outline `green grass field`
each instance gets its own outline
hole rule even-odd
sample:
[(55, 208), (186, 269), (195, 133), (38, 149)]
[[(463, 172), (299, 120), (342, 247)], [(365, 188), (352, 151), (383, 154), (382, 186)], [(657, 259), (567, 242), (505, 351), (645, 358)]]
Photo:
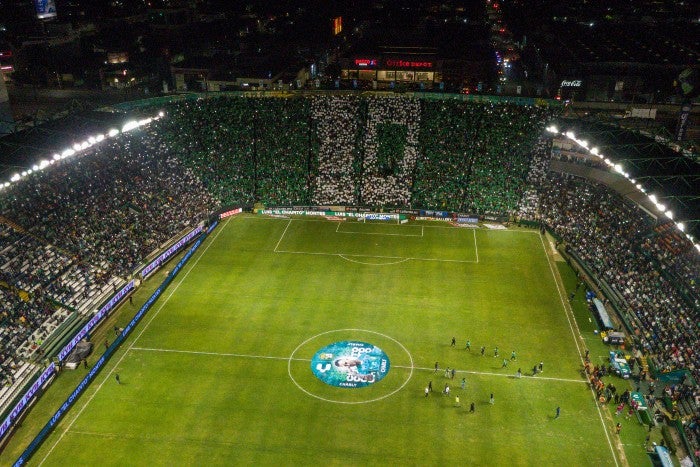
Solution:
[[(460, 229), (433, 223), (387, 224), (241, 216), (225, 220), (210, 236), (78, 402), (32, 458), (32, 465), (305, 465), (309, 464), (440, 465), (622, 465), (611, 421), (600, 412), (581, 374), (580, 346), (573, 315), (565, 309), (555, 265), (537, 232), (516, 230), (500, 231)], [(392, 362), (385, 378), (364, 388), (343, 388), (326, 385), (313, 374), (310, 360), (319, 349), (338, 341), (363, 341), (380, 347)], [(444, 376), (446, 366), (457, 369), (454, 381)], [(532, 377), (532, 367), (543, 361), (544, 372)], [(430, 380), (435, 391), (426, 398), (423, 391)], [(453, 389), (449, 398), (440, 394), (446, 383)], [(561, 406), (561, 416), (555, 420), (555, 407)], [(471, 351), (464, 350), (467, 338), (471, 341)], [(525, 376), (514, 378), (519, 366)], [(464, 376), (467, 388), (459, 388)]]

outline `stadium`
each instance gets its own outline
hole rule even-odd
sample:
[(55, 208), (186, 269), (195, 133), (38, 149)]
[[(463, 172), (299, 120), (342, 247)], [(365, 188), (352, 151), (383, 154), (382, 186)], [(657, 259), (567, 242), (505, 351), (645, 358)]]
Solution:
[[(64, 147), (40, 154), (17, 154), (17, 164), (4, 172), (0, 194), (2, 335), (2, 464), (30, 465), (351, 464), (415, 464), (530, 465), (546, 463), (585, 465), (697, 465), (700, 367), (698, 266), (700, 251), (695, 239), (695, 205), (668, 206), (607, 151), (615, 146), (565, 118), (561, 102), (543, 99), (420, 93), (304, 91), (188, 94), (130, 102), (54, 124)], [(27, 136), (40, 147), (36, 132)]]

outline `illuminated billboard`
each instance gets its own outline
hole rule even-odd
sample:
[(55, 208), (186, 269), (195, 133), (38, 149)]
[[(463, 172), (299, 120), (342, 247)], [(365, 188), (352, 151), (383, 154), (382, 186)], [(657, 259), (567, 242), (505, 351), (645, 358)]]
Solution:
[(53, 18), (57, 16), (56, 11), (55, 0), (33, 0), (35, 8), (37, 14), (37, 18), (42, 19), (48, 19)]
[(340, 16), (338, 17), (333, 18), (333, 33), (334, 35), (338, 35), (342, 30), (342, 17)]
[(354, 60), (354, 64), (358, 67), (364, 68), (369, 67), (376, 67), (378, 64), (378, 60), (374, 59), (371, 59), (359, 58)]
[(398, 59), (388, 59), (384, 61), (387, 68), (433, 68), (435, 64), (431, 61), (417, 61)]

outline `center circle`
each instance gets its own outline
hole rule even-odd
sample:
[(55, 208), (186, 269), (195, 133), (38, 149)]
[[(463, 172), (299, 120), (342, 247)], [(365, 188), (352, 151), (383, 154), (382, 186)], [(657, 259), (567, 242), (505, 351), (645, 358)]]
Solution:
[(362, 341), (340, 341), (328, 345), (318, 350), (311, 360), (311, 370), (318, 379), (331, 386), (346, 388), (359, 388), (369, 386), (383, 379), (387, 374), (390, 368), (390, 361), (385, 352), (377, 346)]
[[(402, 390), (410, 381), (414, 372), (414, 364), (412, 355), (406, 347), (397, 340), (385, 334), (375, 331), (353, 328), (344, 328), (321, 332), (308, 338), (302, 342), (293, 350), (288, 358), (287, 369), (289, 378), (298, 389), (309, 396), (329, 403), (344, 404), (364, 404), (377, 402), (392, 396)], [(388, 377), (389, 364), (387, 356), (387, 370), (384, 374), (386, 381), (379, 385), (371, 384), (366, 385), (364, 390), (358, 391), (346, 391), (345, 387), (328, 385), (320, 378), (316, 377), (315, 372), (309, 372), (309, 363), (316, 355), (320, 355), (325, 348), (341, 342), (354, 342), (374, 347), (366, 341), (379, 341), (382, 351), (386, 355), (392, 355), (392, 368), (399, 371), (392, 371)], [(337, 333), (338, 338), (326, 340), (329, 336)], [(394, 364), (398, 357), (399, 365)]]

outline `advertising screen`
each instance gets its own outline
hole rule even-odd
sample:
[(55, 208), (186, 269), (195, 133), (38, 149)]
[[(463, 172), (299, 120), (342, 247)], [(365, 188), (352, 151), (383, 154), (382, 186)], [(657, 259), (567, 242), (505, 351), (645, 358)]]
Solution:
[(56, 17), (56, 9), (55, 0), (34, 0), (35, 9), (37, 14), (37, 18), (42, 19), (47, 19)]

